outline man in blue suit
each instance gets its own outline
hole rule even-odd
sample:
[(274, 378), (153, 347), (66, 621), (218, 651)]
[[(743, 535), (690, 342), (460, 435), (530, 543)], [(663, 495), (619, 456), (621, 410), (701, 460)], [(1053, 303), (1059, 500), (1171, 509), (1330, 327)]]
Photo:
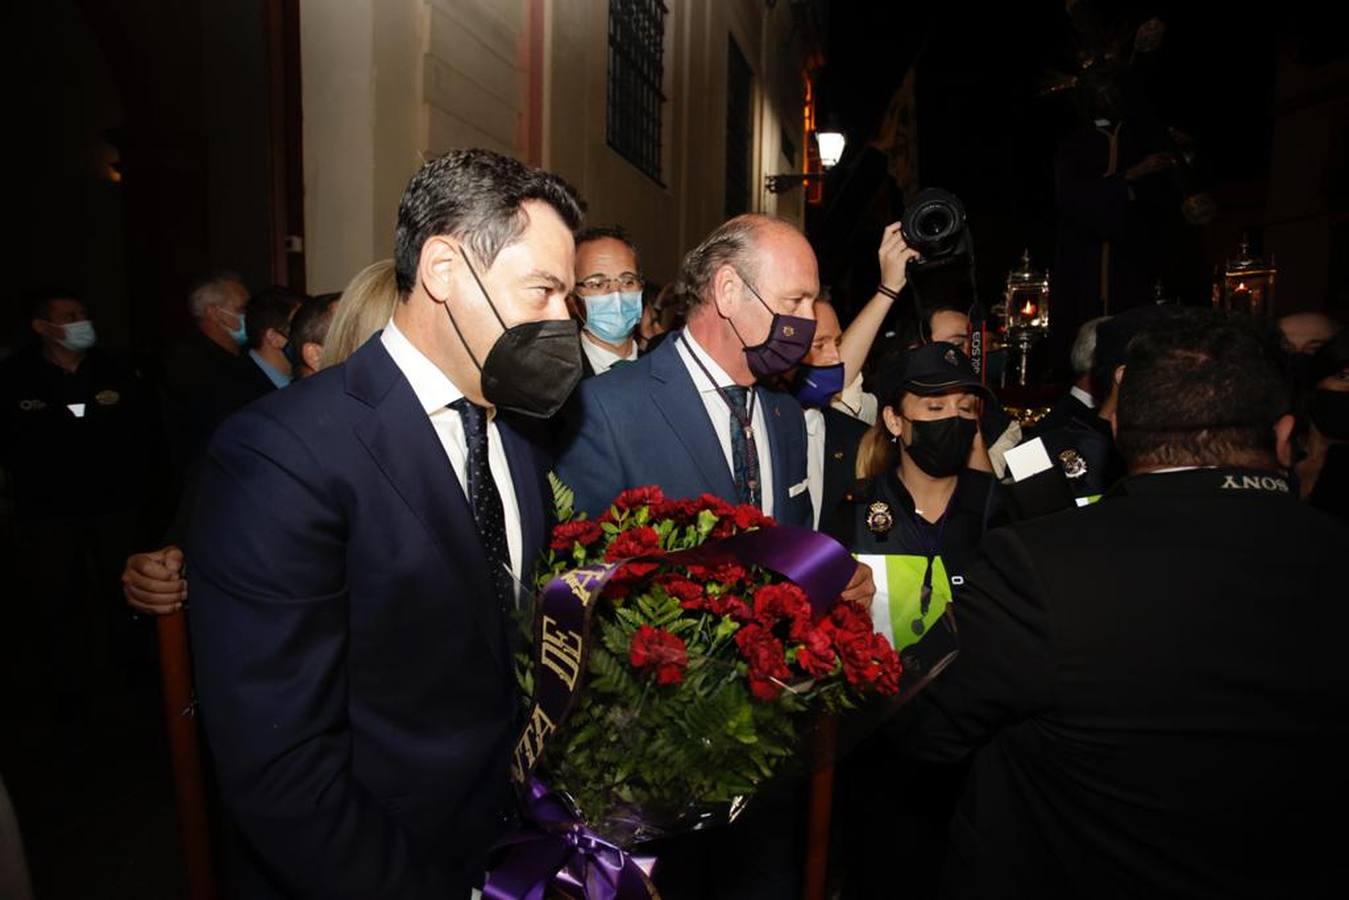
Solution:
[[(786, 222), (761, 215), (743, 215), (725, 222), (684, 258), (677, 287), (690, 305), (686, 326), (637, 361), (581, 383), (574, 401), (557, 465), (557, 475), (575, 491), (576, 508), (597, 516), (625, 488), (655, 484), (671, 497), (684, 498), (710, 493), (730, 502), (755, 504), (782, 523), (812, 527), (806, 430), (801, 406), (791, 396), (756, 385), (759, 379), (780, 375), (799, 363), (811, 345), (819, 284), (815, 255), (801, 232)], [(726, 834), (680, 837), (657, 850), (656, 882), (664, 897), (795, 897), (801, 857), (793, 851), (794, 797), (760, 797)], [(843, 598), (868, 603), (874, 591), (870, 570), (861, 565)]]
[(394, 247), (400, 302), (387, 326), (344, 363), (252, 405), (221, 426), (209, 450), (187, 552), (193, 568), (191, 623), (200, 707), (227, 815), (242, 840), (229, 877), (237, 896), (466, 897), (482, 878), (487, 852), (501, 831), (509, 801), (508, 761), (519, 707), (510, 661), (512, 580), (525, 577), (546, 536), (547, 459), (507, 412), (551, 416), (580, 377), (580, 347), (564, 301), (573, 284), (573, 233), (581, 221), (580, 202), (558, 178), (486, 151), (456, 151), (426, 164), (412, 179), (401, 202)]

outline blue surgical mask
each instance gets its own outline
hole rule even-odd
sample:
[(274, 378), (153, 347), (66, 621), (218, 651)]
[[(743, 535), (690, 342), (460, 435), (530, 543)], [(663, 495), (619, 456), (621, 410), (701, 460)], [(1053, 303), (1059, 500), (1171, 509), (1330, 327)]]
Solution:
[(237, 328), (230, 330), (229, 334), (236, 344), (243, 348), (247, 343), (247, 338), (246, 319), (244, 315), (221, 307), (222, 311), (237, 318), (238, 323)]
[(81, 320), (63, 325), (64, 336), (58, 342), (66, 349), (77, 352), (83, 352), (88, 350), (96, 344), (97, 337), (93, 323), (89, 320)]
[(642, 309), (642, 293), (637, 290), (582, 297), (586, 308), (586, 322), (584, 328), (600, 339), (609, 343), (619, 343), (628, 339), (641, 319)]
[(843, 390), (845, 377), (843, 363), (821, 366), (803, 364), (798, 367), (793, 393), (803, 407), (824, 409), (829, 406), (832, 398)]

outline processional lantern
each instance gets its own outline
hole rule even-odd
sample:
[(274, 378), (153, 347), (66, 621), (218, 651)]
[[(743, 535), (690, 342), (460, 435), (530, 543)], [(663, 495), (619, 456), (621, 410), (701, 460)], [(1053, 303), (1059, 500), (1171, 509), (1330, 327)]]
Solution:
[(1275, 286), (1277, 270), (1273, 255), (1267, 260), (1252, 254), (1248, 237), (1243, 236), (1236, 258), (1228, 260), (1214, 292), (1214, 305), (1218, 308), (1250, 315), (1257, 318), (1268, 319), (1273, 315), (1275, 296)]
[(1038, 271), (1033, 267), (1028, 249), (1023, 254), (1020, 267), (1008, 274), (1004, 296), (1004, 317), (1007, 343), (1014, 353), (1013, 364), (1018, 385), (1027, 385), (1029, 361), (1033, 347), (1048, 335), (1050, 319), (1050, 280), (1048, 271)]

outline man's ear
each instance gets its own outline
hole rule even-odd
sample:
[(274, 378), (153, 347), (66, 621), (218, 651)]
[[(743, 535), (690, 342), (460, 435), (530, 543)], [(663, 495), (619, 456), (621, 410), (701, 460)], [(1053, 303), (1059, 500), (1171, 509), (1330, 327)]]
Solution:
[(268, 328), (264, 337), (264, 340), (268, 347), (274, 350), (281, 350), (288, 343), (288, 338), (278, 330)]
[(55, 333), (57, 327), (48, 322), (37, 318), (33, 318), (30, 323), (32, 329), (39, 337), (58, 339), (62, 336)]
[(1280, 466), (1289, 470), (1293, 464), (1292, 434), (1296, 423), (1295, 417), (1290, 414), (1285, 414), (1278, 419), (1273, 426), (1276, 442), (1275, 446), (1277, 459)]
[(305, 342), (300, 349), (300, 356), (305, 366), (312, 371), (316, 372), (320, 370), (323, 353), (323, 345), (312, 342)]
[(724, 318), (730, 319), (734, 314), (740, 301), (743, 284), (734, 267), (729, 264), (724, 264), (714, 273), (712, 281), (713, 301), (719, 314)]
[(453, 239), (445, 236), (433, 236), (424, 242), (419, 260), (418, 271), (420, 286), (438, 303), (446, 303), (450, 295), (456, 268), (464, 262), (459, 252), (459, 243)]

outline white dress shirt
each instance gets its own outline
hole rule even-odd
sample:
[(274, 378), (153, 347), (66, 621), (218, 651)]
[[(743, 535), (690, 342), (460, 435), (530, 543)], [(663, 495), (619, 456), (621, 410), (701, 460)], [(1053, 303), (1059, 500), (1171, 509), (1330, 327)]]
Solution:
[[(410, 384), (438, 437), (466, 499), (468, 495), (467, 474), (467, 445), (461, 417), (457, 410), (449, 408), (449, 404), (464, 396), (439, 367), (408, 341), (391, 319), (384, 329), (380, 339), (384, 347)], [(489, 417), (487, 426), (489, 467), (502, 501), (508, 550), (513, 573), (517, 579), (522, 579), (522, 529), (519, 508), (504, 447), (494, 417)]]
[(863, 379), (860, 372), (846, 388), (832, 399), (831, 406), (838, 411), (871, 425), (875, 424), (879, 413), (878, 399), (875, 394), (862, 390)]
[(808, 487), (814, 513), (814, 527), (818, 531), (822, 510), (823, 472), (825, 463), (826, 423), (822, 409), (808, 408), (803, 410), (807, 437)]
[(635, 361), (638, 357), (638, 349), (635, 339), (628, 355), (622, 356), (599, 344), (594, 340), (583, 329), (582, 333), (581, 346), (596, 376), (602, 374), (610, 370), (614, 364), (623, 361)]
[(1070, 388), (1070, 394), (1091, 410), (1096, 408), (1096, 404), (1091, 393), (1075, 385)]
[[(685, 329), (676, 339), (677, 350), (699, 393), (723, 450), (726, 462), (731, 473), (735, 471), (731, 439), (731, 409), (716, 388), (735, 386), (736, 382), (718, 365)], [(755, 387), (751, 396), (753, 400), (751, 426), (758, 456), (762, 509), (765, 515), (773, 515), (774, 487), (771, 448), (765, 415)], [(695, 361), (694, 353), (715, 381), (709, 381), (703, 370)], [(736, 498), (722, 498), (732, 501)]]

